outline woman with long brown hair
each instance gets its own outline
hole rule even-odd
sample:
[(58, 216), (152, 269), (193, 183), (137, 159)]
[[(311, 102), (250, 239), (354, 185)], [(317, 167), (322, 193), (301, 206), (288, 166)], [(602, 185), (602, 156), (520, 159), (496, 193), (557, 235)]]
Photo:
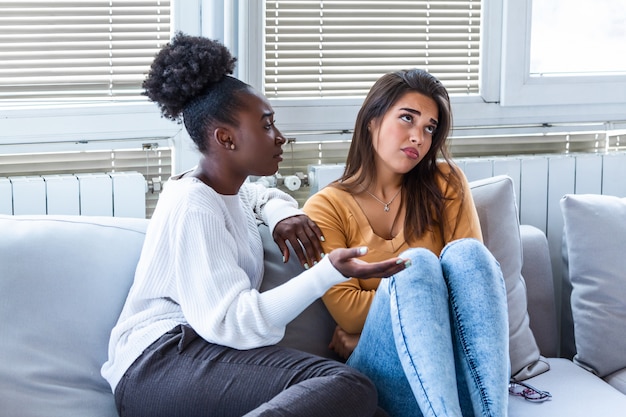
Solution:
[(499, 265), (483, 244), (480, 226), (466, 178), (450, 160), (446, 144), (452, 121), (449, 96), (441, 82), (426, 71), (415, 69), (385, 74), (373, 85), (358, 114), (344, 173), (341, 178), (309, 198), (303, 208), (321, 229), (325, 237), (324, 250), (366, 244), (370, 249), (364, 260), (374, 261), (397, 255), (411, 261), (408, 268), (387, 280), (353, 278), (331, 288), (322, 298), (337, 324), (330, 346), (350, 364), (369, 376), (378, 387), (380, 406), (393, 416), (505, 416), (507, 412), (509, 369), (506, 293)]

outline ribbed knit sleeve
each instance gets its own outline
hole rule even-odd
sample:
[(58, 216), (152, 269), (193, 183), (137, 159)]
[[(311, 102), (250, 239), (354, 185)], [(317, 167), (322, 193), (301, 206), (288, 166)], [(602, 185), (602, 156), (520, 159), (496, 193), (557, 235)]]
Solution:
[(239, 194), (243, 202), (250, 206), (259, 221), (268, 225), (272, 233), (276, 224), (288, 217), (305, 214), (298, 208), (298, 202), (287, 193), (275, 188), (267, 188), (261, 184), (253, 183), (245, 183), (241, 188)]
[[(186, 214), (177, 227), (177, 235), (172, 244), (176, 252), (174, 259), (176, 286), (173, 291), (186, 319), (198, 334), (208, 341), (240, 349), (246, 349), (277, 343), (284, 335), (285, 326), (312, 302), (319, 297), (331, 286), (346, 279), (327, 260), (294, 278), (284, 285), (263, 293), (257, 291), (262, 271), (245, 267), (255, 263), (245, 261), (248, 251), (246, 247), (258, 238), (257, 226), (246, 214), (245, 208), (238, 211), (232, 201), (225, 205), (228, 216), (215, 215), (205, 211), (193, 211)], [(262, 252), (257, 256), (262, 262)], [(215, 207), (213, 213), (221, 208)]]

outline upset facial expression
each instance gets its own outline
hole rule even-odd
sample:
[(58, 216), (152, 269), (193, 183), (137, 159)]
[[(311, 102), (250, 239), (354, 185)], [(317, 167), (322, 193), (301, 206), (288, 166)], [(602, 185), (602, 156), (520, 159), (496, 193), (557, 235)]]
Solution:
[(245, 106), (238, 115), (239, 125), (235, 130), (236, 134), (236, 153), (239, 164), (243, 170), (247, 171), (247, 175), (266, 176), (275, 174), (282, 159), (282, 146), (286, 141), (274, 123), (274, 111), (265, 97), (255, 93), (245, 95)]
[(405, 174), (415, 167), (424, 157), (428, 152), (432, 144), (433, 135), (437, 127), (439, 114), (437, 105), (434, 100), (422, 94), (415, 92), (408, 92), (403, 96), (379, 119), (372, 120), (369, 127), (372, 137), (373, 146), (376, 153), (375, 159), (378, 170), (386, 170), (398, 174)]

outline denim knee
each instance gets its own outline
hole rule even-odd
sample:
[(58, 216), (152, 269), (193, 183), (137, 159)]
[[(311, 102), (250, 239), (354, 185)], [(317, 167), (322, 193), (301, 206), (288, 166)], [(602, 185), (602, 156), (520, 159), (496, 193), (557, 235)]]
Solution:
[(427, 286), (432, 287), (438, 287), (445, 284), (442, 278), (441, 264), (438, 257), (430, 250), (423, 248), (409, 248), (399, 255), (402, 258), (410, 260), (410, 266), (395, 275), (389, 279), (389, 284), (390, 288), (396, 288), (396, 291), (403, 291), (402, 288), (421, 287)]
[(447, 258), (454, 257), (459, 257), (470, 256), (474, 259), (485, 257), (492, 257), (485, 245), (478, 240), (473, 238), (461, 238), (448, 243), (441, 252), (440, 259), (443, 264)]
[(435, 255), (429, 250), (424, 248), (418, 247), (411, 247), (402, 252), (399, 257), (407, 259), (411, 259), (411, 261), (425, 259), (429, 261)]
[(450, 242), (445, 246), (440, 255), (440, 260), (442, 269), (447, 276), (447, 271), (451, 271), (455, 270), (459, 271), (473, 269), (479, 269), (489, 273), (479, 275), (485, 278), (492, 277), (501, 277), (500, 266), (498, 262), (484, 244), (477, 240), (472, 238), (464, 238)]

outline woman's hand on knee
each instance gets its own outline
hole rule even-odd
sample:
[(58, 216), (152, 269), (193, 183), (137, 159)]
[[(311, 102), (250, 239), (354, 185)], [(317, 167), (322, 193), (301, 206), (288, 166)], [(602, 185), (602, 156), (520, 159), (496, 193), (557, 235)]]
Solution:
[(363, 256), (368, 252), (368, 247), (359, 247), (357, 248), (341, 248), (335, 249), (328, 255), (333, 266), (346, 277), (362, 278), (362, 279), (375, 277), (380, 278), (388, 277), (403, 270), (409, 265), (409, 261), (398, 257), (390, 258), (386, 260), (377, 262), (366, 262), (358, 258)]

